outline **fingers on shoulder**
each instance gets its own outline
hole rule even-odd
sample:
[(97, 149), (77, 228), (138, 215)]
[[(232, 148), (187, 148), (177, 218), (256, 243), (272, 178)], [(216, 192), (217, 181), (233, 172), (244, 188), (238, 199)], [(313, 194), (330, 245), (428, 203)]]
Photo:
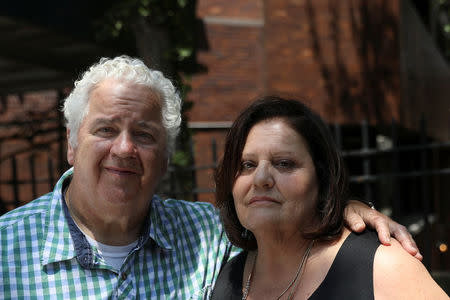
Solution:
[(346, 206), (344, 214), (344, 218), (345, 222), (349, 228), (353, 231), (360, 232), (364, 230), (365, 228), (365, 224), (362, 218), (354, 208), (353, 206)]
[(421, 256), (418, 248), (411, 234), (410, 234), (405, 226), (398, 224), (395, 230), (393, 230), (393, 235), (407, 252), (412, 255), (416, 257), (417, 259), (421, 260)]

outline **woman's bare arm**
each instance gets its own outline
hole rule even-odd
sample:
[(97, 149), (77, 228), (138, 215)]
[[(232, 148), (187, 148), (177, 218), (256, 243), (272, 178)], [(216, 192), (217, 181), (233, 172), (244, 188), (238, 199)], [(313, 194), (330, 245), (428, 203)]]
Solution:
[(390, 246), (380, 245), (375, 255), (374, 264), (374, 294), (376, 300), (385, 299), (431, 299), (429, 300), (450, 299), (443, 290), (433, 279), (422, 263), (407, 253), (397, 241), (393, 240)]

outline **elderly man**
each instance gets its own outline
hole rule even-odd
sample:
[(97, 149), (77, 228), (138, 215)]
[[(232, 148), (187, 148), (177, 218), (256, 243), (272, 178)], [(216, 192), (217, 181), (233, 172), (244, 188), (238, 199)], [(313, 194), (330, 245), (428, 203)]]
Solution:
[[(1, 256), (0, 273), (0, 298), (26, 298), (159, 299), (199, 299), (206, 297), (227, 255), (229, 244), (213, 206), (205, 203), (192, 203), (179, 200), (162, 200), (154, 194), (155, 188), (166, 170), (168, 161), (181, 120), (180, 113), (181, 102), (171, 82), (158, 71), (148, 69), (140, 60), (123, 56), (112, 59), (103, 59), (86, 72), (65, 101), (64, 112), (67, 121), (68, 161), (73, 167), (62, 175), (52, 192), (0, 217)], [(355, 231), (365, 226), (355, 211), (367, 216), (367, 222), (377, 228), (383, 241), (388, 242), (389, 230), (400, 239), (413, 255), (420, 255), (403, 227), (363, 205), (354, 203), (347, 210), (347, 219)]]

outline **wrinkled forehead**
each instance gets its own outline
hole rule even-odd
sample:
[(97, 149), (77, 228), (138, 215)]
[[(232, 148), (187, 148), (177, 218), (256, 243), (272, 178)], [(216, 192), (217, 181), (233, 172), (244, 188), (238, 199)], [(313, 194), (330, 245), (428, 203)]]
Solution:
[(133, 116), (133, 118), (155, 122), (163, 124), (163, 119), (161, 93), (152, 88), (145, 85), (109, 79), (101, 82), (91, 91), (84, 117), (93, 117), (91, 114), (108, 116), (112, 121), (122, 117)]
[(164, 106), (163, 98), (163, 94), (156, 86), (152, 86), (141, 83), (136, 83), (130, 80), (119, 79), (111, 77), (112, 78), (106, 78), (93, 85), (90, 89), (88, 93), (88, 101), (94, 93), (100, 89), (102, 89), (110, 93), (118, 93), (129, 94), (130, 98), (140, 92), (144, 91), (147, 97), (159, 101), (151, 101), (160, 107)]

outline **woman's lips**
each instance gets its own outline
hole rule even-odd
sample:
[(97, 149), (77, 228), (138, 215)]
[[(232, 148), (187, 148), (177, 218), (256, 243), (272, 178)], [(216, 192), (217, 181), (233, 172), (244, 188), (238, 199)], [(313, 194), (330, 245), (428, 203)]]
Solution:
[(249, 202), (249, 205), (256, 204), (265, 204), (265, 203), (269, 204), (273, 203), (278, 204), (281, 202), (279, 201), (274, 198), (266, 196), (254, 196), (256, 197), (252, 197)]

